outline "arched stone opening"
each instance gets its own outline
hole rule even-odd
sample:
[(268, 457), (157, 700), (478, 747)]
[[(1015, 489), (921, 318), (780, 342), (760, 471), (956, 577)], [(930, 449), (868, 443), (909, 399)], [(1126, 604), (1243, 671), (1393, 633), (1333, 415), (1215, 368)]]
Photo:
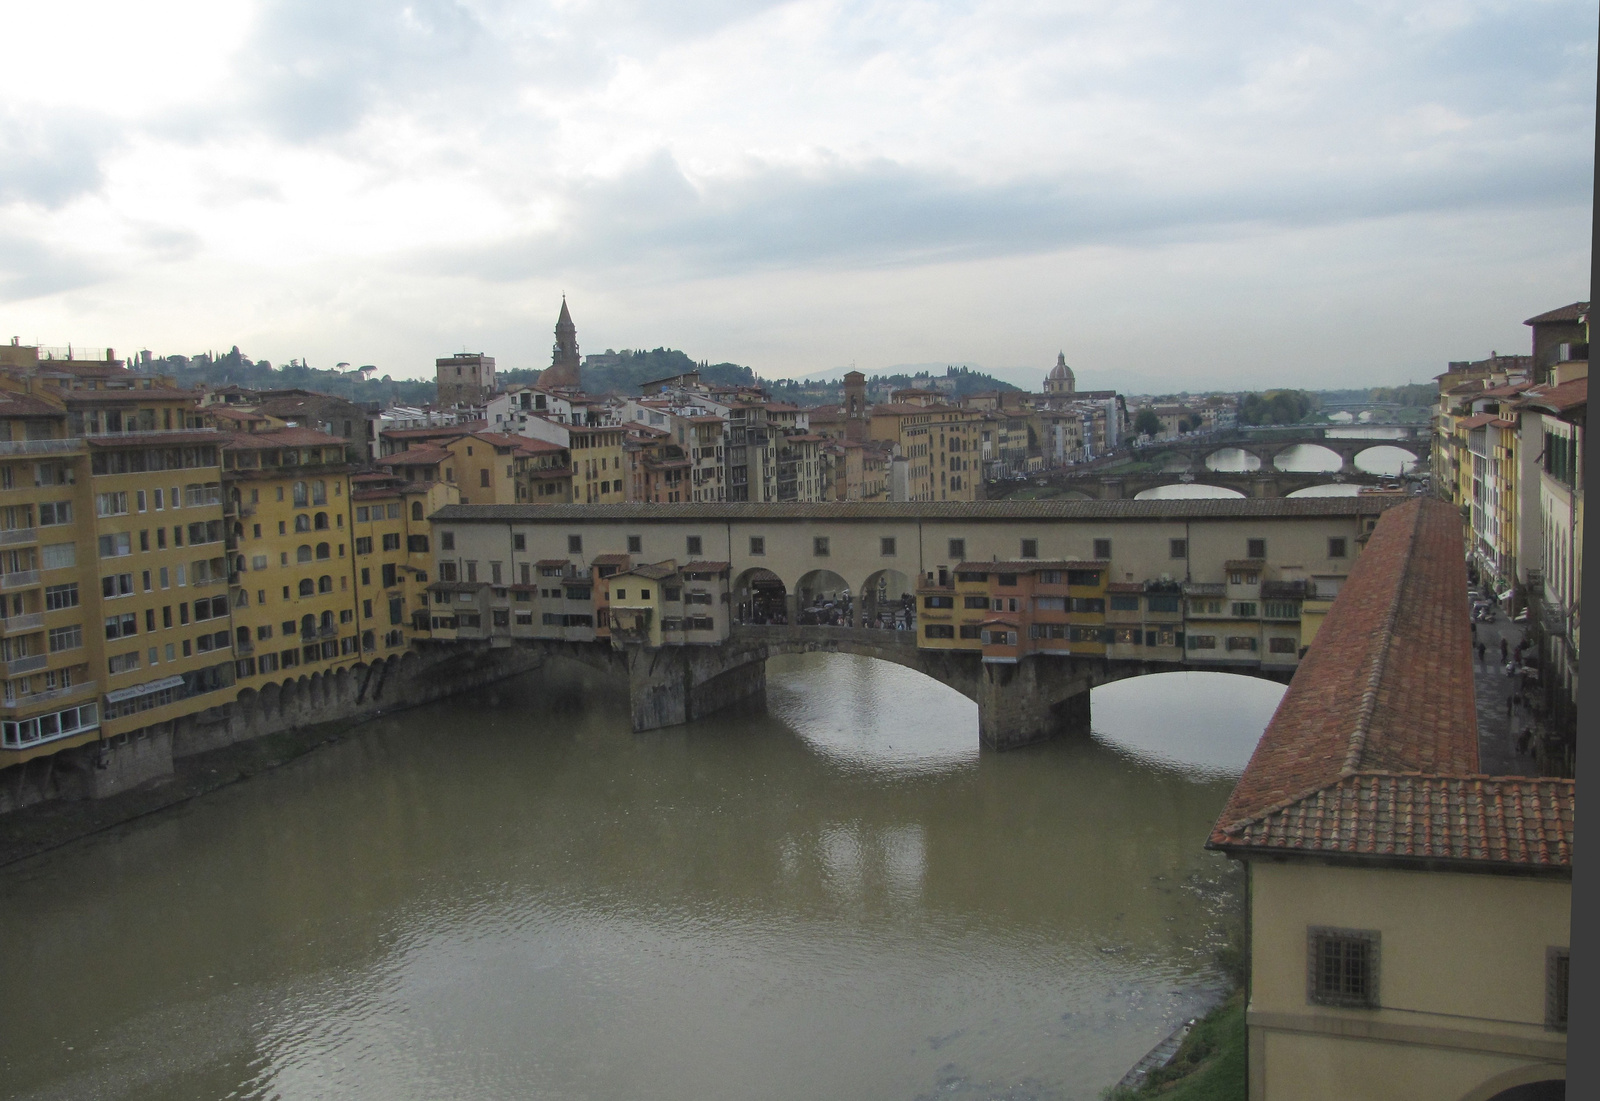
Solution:
[(860, 626), (871, 629), (915, 631), (915, 584), (912, 578), (897, 569), (882, 569), (868, 576), (860, 594), (861, 610)]
[(1398, 446), (1392, 441), (1376, 440), (1372, 445), (1357, 452), (1350, 458), (1350, 467), (1361, 472), (1383, 476), (1400, 477), (1416, 472), (1426, 465), (1410, 449)]
[(1206, 455), (1203, 462), (1205, 469), (1222, 473), (1237, 473), (1254, 472), (1261, 469), (1262, 462), (1259, 456), (1252, 452), (1238, 447), (1222, 447)]
[(1338, 451), (1324, 445), (1315, 443), (1301, 443), (1278, 450), (1272, 460), (1272, 466), (1279, 471), (1293, 473), (1308, 473), (1335, 472), (1344, 468), (1344, 459)]
[(802, 625), (852, 626), (855, 607), (855, 595), (844, 577), (828, 569), (819, 569), (808, 572), (801, 577), (796, 587), (796, 623)]
[(788, 623), (787, 588), (777, 574), (763, 568), (752, 568), (743, 572), (733, 583), (734, 616), (737, 623), (758, 625)]

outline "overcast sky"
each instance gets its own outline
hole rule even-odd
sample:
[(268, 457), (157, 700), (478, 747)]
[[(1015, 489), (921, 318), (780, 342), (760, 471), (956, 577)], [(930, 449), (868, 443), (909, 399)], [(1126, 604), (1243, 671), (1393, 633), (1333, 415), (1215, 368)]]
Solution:
[(1087, 382), (1133, 390), (1282, 385), (1323, 387), (1423, 380), (1452, 360), (1526, 349), (1525, 317), (1588, 296), (1597, 28), (1594, 0), (1407, 3), (1056, 2), (762, 2), (638, 0), (146, 0), (142, 4), (53, 1), (0, 11), (9, 69), (0, 110), (0, 334), (33, 342), (191, 353), (238, 343), (253, 358), (376, 365), (395, 376), (431, 375), (433, 358), (466, 348), (496, 354), (502, 367), (546, 366), (561, 294), (567, 294), (584, 352), (664, 345), (775, 377), (926, 361), (1048, 369), (1060, 349)]

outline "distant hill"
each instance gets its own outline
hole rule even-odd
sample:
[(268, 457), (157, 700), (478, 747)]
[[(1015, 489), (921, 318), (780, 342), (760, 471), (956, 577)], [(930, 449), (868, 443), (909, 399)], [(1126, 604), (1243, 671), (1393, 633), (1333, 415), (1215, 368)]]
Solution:
[[(653, 350), (631, 350), (588, 357), (580, 371), (581, 385), (586, 392), (598, 395), (613, 392), (629, 396), (638, 395), (643, 383), (699, 370), (703, 382), (719, 385), (759, 385), (759, 380), (751, 368), (731, 363), (712, 364), (694, 361), (680, 350), (657, 348)], [(533, 384), (542, 372), (530, 368), (499, 373), (503, 384)], [(592, 365), (587, 360), (601, 360)], [(615, 362), (604, 362), (613, 357)]]

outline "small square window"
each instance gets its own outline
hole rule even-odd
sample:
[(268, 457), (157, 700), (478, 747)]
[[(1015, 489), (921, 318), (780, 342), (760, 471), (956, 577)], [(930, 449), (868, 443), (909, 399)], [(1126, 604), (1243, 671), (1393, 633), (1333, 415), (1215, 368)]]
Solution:
[(1252, 559), (1264, 559), (1266, 556), (1266, 541), (1263, 539), (1248, 539), (1246, 557)]
[(1567, 1028), (1570, 948), (1548, 947), (1546, 953), (1546, 1001), (1545, 1028), (1555, 1031), (1566, 1032)]
[(1173, 559), (1183, 559), (1187, 557), (1187, 539), (1171, 539), (1169, 542), (1169, 557)]
[(1378, 964), (1379, 934), (1375, 931), (1338, 929), (1314, 927), (1308, 930), (1308, 1001), (1314, 1004), (1360, 1008), (1378, 1008)]
[(1038, 544), (1037, 539), (1023, 539), (1021, 542), (1021, 557), (1025, 559), (1038, 558)]
[(686, 539), (686, 553), (691, 556), (699, 556), (703, 554), (701, 536), (688, 536)]
[(513, 549), (516, 551), (526, 551), (526, 534), (517, 533), (513, 535)]
[(896, 556), (896, 541), (895, 537), (882, 537), (880, 540), (880, 550), (882, 556)]
[(1102, 538), (1093, 540), (1093, 557), (1098, 560), (1109, 560), (1112, 555), (1112, 541), (1107, 538)]
[(763, 556), (765, 552), (765, 542), (764, 537), (750, 537), (749, 542), (749, 553), (753, 556)]
[(1331, 559), (1337, 558), (1341, 559), (1347, 557), (1347, 540), (1343, 537), (1331, 537), (1328, 541), (1328, 557)]
[(627, 550), (629, 554), (638, 554), (642, 553), (642, 536), (634, 535), (627, 536)]
[[(455, 550), (454, 532), (446, 531), (440, 533), (440, 546), (442, 550)], [(367, 544), (370, 546), (370, 537)]]
[(568, 550), (568, 554), (581, 554), (583, 551), (583, 541), (581, 535), (569, 535), (567, 540)]
[(814, 537), (813, 544), (814, 556), (821, 557), (825, 557), (829, 556), (830, 550), (829, 537)]
[(951, 561), (958, 563), (965, 560), (966, 554), (965, 539), (950, 539), (948, 542), (948, 556)]

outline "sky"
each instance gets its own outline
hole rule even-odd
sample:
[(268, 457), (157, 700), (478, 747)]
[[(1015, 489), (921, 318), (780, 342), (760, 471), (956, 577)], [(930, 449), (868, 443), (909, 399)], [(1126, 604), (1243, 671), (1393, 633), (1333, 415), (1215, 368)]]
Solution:
[(883, 2), (672, 0), (148, 0), (140, 4), (58, 1), (0, 8), (9, 77), (0, 105), (0, 340), (190, 354), (237, 345), (254, 359), (374, 365), (395, 377), (431, 377), (433, 358), (469, 349), (495, 355), (502, 368), (546, 366), (563, 293), (585, 352), (667, 345), (701, 360), (746, 363), (768, 378), (941, 361), (1044, 375), (1062, 350), (1084, 384), (1139, 390), (1380, 385), (1428, 379), (1449, 361), (1527, 349), (1526, 317), (1589, 296), (1596, 87), (1597, 5), (1556, 0), (1497, 2)]

